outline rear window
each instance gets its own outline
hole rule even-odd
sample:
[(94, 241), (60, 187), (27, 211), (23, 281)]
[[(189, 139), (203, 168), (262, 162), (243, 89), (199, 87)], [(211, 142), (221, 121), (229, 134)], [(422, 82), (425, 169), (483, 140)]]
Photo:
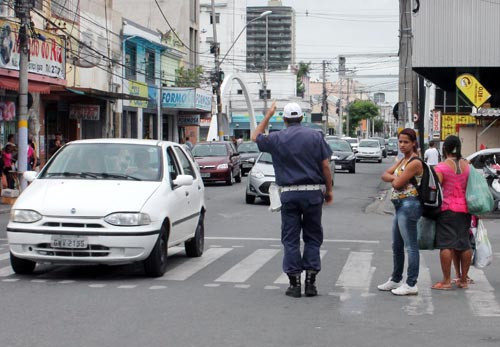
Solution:
[(332, 151), (335, 151), (350, 152), (351, 150), (350, 144), (345, 141), (328, 141), (328, 145), (329, 145)]
[(227, 146), (223, 144), (199, 144), (193, 147), (192, 153), (194, 157), (208, 157), (227, 156), (228, 154)]
[(375, 148), (379, 147), (380, 143), (379, 145), (378, 141), (372, 140), (370, 141), (364, 140), (359, 143), (359, 147), (368, 147)]
[(259, 153), (258, 145), (254, 142), (250, 142), (252, 143), (243, 143), (238, 146), (238, 152), (243, 153)]

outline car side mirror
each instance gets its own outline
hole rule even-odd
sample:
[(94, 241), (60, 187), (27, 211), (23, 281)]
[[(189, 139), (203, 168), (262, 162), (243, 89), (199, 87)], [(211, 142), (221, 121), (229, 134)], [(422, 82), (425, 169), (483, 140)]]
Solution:
[(173, 184), (176, 186), (188, 186), (193, 184), (194, 180), (194, 178), (190, 175), (178, 175), (174, 181), (173, 179)]
[(248, 161), (250, 163), (255, 164), (255, 158), (249, 158)]
[(25, 173), (24, 171), (23, 177), (27, 182), (31, 182), (35, 180), (38, 174), (36, 171), (26, 171)]

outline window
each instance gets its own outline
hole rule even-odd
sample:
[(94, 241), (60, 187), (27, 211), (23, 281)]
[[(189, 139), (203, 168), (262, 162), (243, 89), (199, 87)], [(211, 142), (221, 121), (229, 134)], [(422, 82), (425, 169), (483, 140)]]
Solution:
[[(219, 24), (220, 22), (220, 13), (215, 13), (215, 20), (216, 24)], [(213, 16), (211, 12), (210, 15), (210, 24), (213, 24)]]
[[(261, 89), (259, 91), (259, 99), (264, 99), (264, 91), (265, 90)], [(271, 99), (271, 90), (267, 89), (266, 91), (267, 91), (266, 99)]]
[(195, 171), (193, 167), (188, 159), (182, 150), (178, 147), (174, 147), (174, 149), (176, 153), (179, 158), (182, 169), (184, 174), (192, 176), (194, 178), (196, 178)]
[(243, 95), (243, 93), (242, 89), (238, 89), (237, 91), (237, 95)]
[(43, 8), (43, 0), (35, 0), (34, 3), (34, 8), (40, 10), (44, 9)]
[(63, 19), (70, 22), (78, 22), (79, 16), (79, 0), (51, 0), (51, 11), (53, 16)]
[(179, 166), (175, 158), (175, 156), (173, 152), (171, 147), (167, 148), (168, 166), (169, 178), (170, 176), (172, 186), (173, 186), (173, 182), (177, 177), (180, 173)]
[(145, 69), (146, 81), (149, 82), (154, 83), (155, 77), (155, 54), (154, 50), (146, 49), (145, 56)]
[(136, 45), (130, 42), (126, 42), (125, 45), (125, 78), (128, 79), (136, 79)]

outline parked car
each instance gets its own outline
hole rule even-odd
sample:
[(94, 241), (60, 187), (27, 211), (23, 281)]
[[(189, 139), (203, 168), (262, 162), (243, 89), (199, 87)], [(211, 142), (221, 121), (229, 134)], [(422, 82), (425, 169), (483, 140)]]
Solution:
[(351, 173), (355, 173), (356, 158), (351, 146), (346, 140), (338, 139), (326, 141), (333, 152), (332, 159), (335, 163), (335, 170), (347, 170)]
[(153, 140), (111, 139), (95, 139), (70, 142), (58, 151), (38, 174), (33, 171), (25, 172), (24, 177), (30, 184), (13, 205), (7, 229), (11, 264), (15, 273), (26, 274), (33, 272), (37, 263), (72, 264), (120, 264), (136, 262), (142, 262), (147, 276), (158, 277), (166, 272), (168, 248), (184, 243), (187, 256), (196, 257), (202, 256), (204, 245), (204, 218), (205, 214), (204, 187), (198, 169), (187, 153), (176, 143)]
[(251, 141), (245, 141), (238, 146), (237, 149), (240, 154), (241, 162), (241, 168), (243, 176), (250, 171), (260, 153), (258, 146), (255, 142)]
[[(275, 175), (271, 153), (261, 152), (254, 165), (250, 171), (248, 176), (246, 192), (245, 193), (245, 200), (247, 204), (253, 204), (257, 197), (269, 202), (269, 187), (271, 183), (275, 182)], [(334, 184), (335, 168), (335, 160), (330, 160), (330, 166), (332, 174), (332, 185)]]
[(356, 153), (356, 161), (367, 160), (375, 160), (381, 163), (383, 156), (379, 141), (375, 139), (364, 139), (360, 141), (358, 149), (358, 153)]
[(387, 152), (387, 155), (397, 155), (398, 153), (398, 140), (396, 137), (392, 137), (387, 140), (386, 148)]
[(371, 139), (379, 141), (380, 147), (382, 151), (383, 158), (386, 158), (387, 156), (387, 151), (385, 146), (385, 142), (384, 138), (380, 137), (371, 137), (368, 139)]
[(484, 167), (487, 165), (496, 164), (500, 164), (500, 148), (490, 148), (488, 149), (481, 150), (470, 155), (466, 158), (474, 167), (482, 172)]
[(241, 182), (242, 173), (241, 168), (241, 161), (240, 156), (233, 143), (224, 141), (218, 142), (202, 142), (195, 145), (192, 150), (193, 155), (200, 168), (201, 176), (204, 182), (212, 182), (223, 181), (228, 185), (232, 185), (234, 181), (238, 183)]
[(351, 146), (354, 153), (356, 153), (358, 150), (359, 142), (357, 138), (345, 137), (342, 138), (342, 139), (347, 141)]

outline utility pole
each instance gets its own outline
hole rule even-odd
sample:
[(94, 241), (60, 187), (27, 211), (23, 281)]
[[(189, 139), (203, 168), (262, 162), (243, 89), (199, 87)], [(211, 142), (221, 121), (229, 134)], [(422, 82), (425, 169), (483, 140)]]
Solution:
[(322, 70), (323, 87), (322, 98), (322, 115), (324, 119), (324, 127), (325, 135), (328, 135), (328, 105), (327, 98), (326, 77), (326, 66), (327, 62), (323, 59)]
[[(346, 136), (350, 137), (350, 121), (349, 112), (347, 112), (346, 119)], [(350, 89), (350, 79), (351, 78), (347, 77), (347, 87), (346, 98), (346, 102), (347, 106), (349, 105)]]
[(343, 100), (342, 102), (343, 96), (343, 80), (345, 76), (345, 56), (339, 56), (338, 59), (338, 65), (339, 85), (340, 89), (339, 96), (339, 136), (342, 137), (343, 135)]
[(266, 43), (265, 52), (264, 68), (263, 75), (263, 79), (264, 99), (264, 110), (263, 114), (266, 114), (268, 108), (267, 105), (267, 86), (266, 73), (268, 69), (268, 17), (265, 18), (266, 22), (265, 29), (266, 30), (265, 37), (265, 45)]
[(27, 169), (28, 135), (28, 72), (29, 52), (28, 31), (31, 21), (30, 12), (33, 7), (33, 2), (29, 0), (17, 0), (15, 6), (16, 15), (21, 21), (19, 36), (20, 64), (19, 75), (19, 109), (18, 132), (18, 166), (17, 171), (21, 174), (20, 179), (20, 190), (22, 191), (26, 188), (27, 184), (22, 175)]
[(411, 54), (412, 50), (412, 41), (411, 8), (412, 0), (399, 0), (400, 14), (400, 39), (399, 74), (399, 102), (403, 102), (402, 112), (399, 113), (399, 121), (402, 121), (405, 128), (412, 114), (413, 83), (414, 75), (412, 71), (412, 58)]
[(215, 90), (216, 96), (217, 118), (218, 140), (222, 140), (224, 134), (222, 109), (221, 90), (221, 85), (222, 83), (220, 66), (219, 59), (220, 48), (219, 44), (217, 40), (216, 19), (215, 4), (215, 0), (211, 0), (211, 12), (213, 28), (213, 39), (214, 51), (215, 73), (215, 84), (213, 87)]

